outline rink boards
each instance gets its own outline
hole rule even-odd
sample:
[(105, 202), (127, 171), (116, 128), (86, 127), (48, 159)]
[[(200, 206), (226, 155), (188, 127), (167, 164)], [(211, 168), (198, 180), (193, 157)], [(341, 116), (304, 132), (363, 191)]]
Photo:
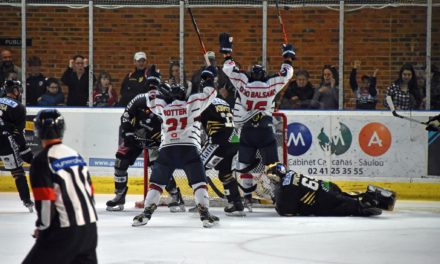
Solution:
[[(401, 194), (409, 198), (440, 199), (440, 163), (440, 133), (427, 133), (422, 125), (394, 117), (387, 111), (283, 111), (287, 117), (286, 136), (289, 167), (301, 173), (319, 178), (328, 178), (339, 183), (347, 190), (362, 190), (368, 182), (374, 182), (379, 185), (401, 189)], [(106, 109), (102, 108), (58, 108), (66, 120), (65, 143), (74, 148), (87, 160), (94, 179), (96, 192), (113, 193), (113, 175), (114, 154), (118, 145), (118, 129), (123, 108)], [(130, 193), (142, 193), (143, 160), (139, 159), (129, 171), (132, 185)], [(42, 108), (28, 108), (27, 138), (33, 146), (34, 151), (38, 151), (38, 144), (32, 134), (32, 117)], [(399, 113), (425, 122), (429, 117), (440, 113), (421, 111), (409, 113), (403, 111)], [(0, 191), (15, 190), (13, 182), (2, 177), (0, 184)], [(2, 176), (9, 173), (0, 172)]]

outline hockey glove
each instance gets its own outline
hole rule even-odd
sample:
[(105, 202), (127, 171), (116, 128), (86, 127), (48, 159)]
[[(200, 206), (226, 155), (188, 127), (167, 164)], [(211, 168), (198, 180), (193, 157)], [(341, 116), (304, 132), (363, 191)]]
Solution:
[(159, 85), (161, 80), (161, 76), (159, 71), (156, 70), (156, 66), (154, 63), (150, 68), (147, 73), (146, 85), (151, 89), (157, 89)]
[(133, 133), (128, 133), (124, 135), (124, 145), (129, 148), (136, 146), (137, 144), (135, 137)]
[(228, 54), (232, 53), (232, 46), (233, 37), (228, 33), (221, 33), (219, 36), (220, 53), (224, 54)]
[(428, 122), (426, 129), (427, 131), (431, 131), (436, 132), (436, 131), (440, 132), (440, 115), (436, 115), (438, 116), (431, 117)]
[(294, 48), (292, 44), (283, 44), (282, 47), (282, 54), (283, 58), (288, 59), (286, 58), (291, 58), (293, 60), (297, 59), (296, 58), (295, 48)]

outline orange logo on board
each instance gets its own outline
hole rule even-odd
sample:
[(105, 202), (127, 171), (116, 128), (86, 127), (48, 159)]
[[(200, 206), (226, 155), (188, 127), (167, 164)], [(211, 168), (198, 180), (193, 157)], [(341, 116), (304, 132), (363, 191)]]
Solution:
[(359, 144), (362, 150), (367, 154), (375, 157), (380, 156), (387, 152), (391, 145), (392, 137), (390, 132), (388, 128), (381, 123), (375, 122), (374, 123), (370, 123), (364, 126), (361, 130), (359, 136)]

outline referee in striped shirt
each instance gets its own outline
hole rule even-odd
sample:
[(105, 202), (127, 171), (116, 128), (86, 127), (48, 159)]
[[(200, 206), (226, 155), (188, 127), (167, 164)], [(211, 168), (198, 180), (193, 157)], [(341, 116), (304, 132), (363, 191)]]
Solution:
[(43, 149), (34, 159), (31, 165), (30, 172), (31, 185), (36, 204), (37, 218), (34, 235), (36, 243), (22, 263), (97, 263), (96, 251), (97, 241), (97, 230), (96, 226), (97, 216), (94, 204), (93, 188), (87, 166), (82, 157), (74, 150), (62, 143), (62, 139), (65, 127), (63, 117), (56, 109), (47, 109), (39, 112), (34, 120), (36, 136), (41, 139)]

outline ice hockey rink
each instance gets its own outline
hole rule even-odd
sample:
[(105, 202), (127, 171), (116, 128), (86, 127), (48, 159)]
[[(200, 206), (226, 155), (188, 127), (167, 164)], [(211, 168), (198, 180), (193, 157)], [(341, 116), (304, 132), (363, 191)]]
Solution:
[[(384, 212), (381, 216), (368, 218), (352, 217), (279, 217), (272, 208), (256, 208), (244, 218), (228, 217), (224, 215), (221, 207), (211, 208), (212, 212), (221, 218), (219, 225), (210, 229), (203, 228), (197, 214), (191, 213), (170, 213), (166, 207), (161, 207), (156, 211), (148, 225), (135, 228), (131, 227), (131, 219), (142, 210), (134, 208), (134, 202), (141, 197), (129, 195), (125, 212), (105, 212), (105, 202), (112, 195), (97, 195), (96, 200), (99, 217), (98, 228), (98, 247), (97, 251), (99, 263), (149, 263), (168, 264), (205, 263), (341, 263), (404, 263), (419, 264), (439, 263), (440, 255), (440, 202), (412, 201), (397, 201), (394, 212)], [(21, 205), (17, 193), (0, 193), (0, 263), (20, 263), (33, 245), (34, 240), (31, 236), (36, 218), (35, 213), (31, 214)]]

